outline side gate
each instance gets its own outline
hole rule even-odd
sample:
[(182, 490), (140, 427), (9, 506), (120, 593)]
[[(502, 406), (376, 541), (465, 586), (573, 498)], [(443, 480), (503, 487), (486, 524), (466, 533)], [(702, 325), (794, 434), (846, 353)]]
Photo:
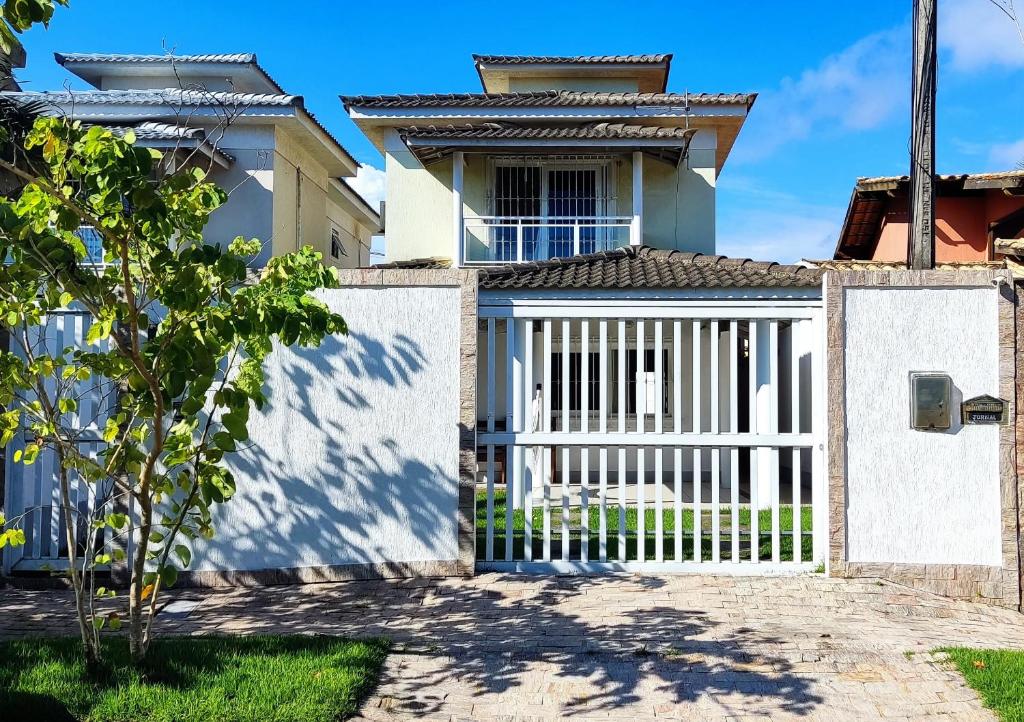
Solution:
[(756, 574), (810, 571), (825, 561), (827, 528), (824, 470), (825, 424), (823, 314), (820, 299), (726, 300), (488, 300), (482, 297), (479, 312), (477, 531), (478, 569), (585, 573), (607, 571), (695, 571)]
[[(4, 484), (4, 507), (9, 521), (19, 518), (27, 540), (23, 546), (3, 548), (3, 573), (57, 570), (67, 568), (68, 546), (64, 517), (60, 501), (59, 468), (56, 455), (48, 450), (40, 453), (33, 464), (15, 463), (12, 456), (28, 442), (27, 431), (15, 437), (6, 450), (3, 462)], [(65, 415), (65, 423), (74, 430), (76, 443), (83, 454), (95, 459), (103, 446), (102, 432), (114, 402), (114, 387), (100, 378), (79, 383), (75, 392), (79, 400), (78, 411)], [(91, 324), (91, 315), (82, 311), (66, 310), (49, 315), (29, 351), (35, 354), (42, 353), (57, 354), (66, 347), (84, 347), (86, 335)], [(87, 521), (96, 507), (105, 503), (109, 489), (88, 484), (73, 470), (69, 470), (69, 490), (74, 510), (75, 541), (80, 555), (86, 550), (90, 534)], [(25, 356), (26, 349), (15, 339), (9, 339), (10, 350)], [(91, 541), (95, 550), (104, 544), (102, 534)]]

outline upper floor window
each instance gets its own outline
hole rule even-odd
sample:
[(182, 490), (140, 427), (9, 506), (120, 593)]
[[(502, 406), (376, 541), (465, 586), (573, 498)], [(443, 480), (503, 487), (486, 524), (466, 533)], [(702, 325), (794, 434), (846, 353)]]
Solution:
[(340, 229), (332, 225), (331, 230), (331, 257), (337, 259), (347, 255), (342, 244), (341, 239)]

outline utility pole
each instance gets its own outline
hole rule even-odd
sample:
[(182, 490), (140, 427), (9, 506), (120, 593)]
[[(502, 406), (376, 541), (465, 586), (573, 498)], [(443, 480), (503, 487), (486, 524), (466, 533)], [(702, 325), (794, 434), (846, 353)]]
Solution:
[(936, 72), (937, 68), (937, 0), (914, 0), (913, 37), (912, 120), (909, 213), (909, 265), (913, 270), (930, 269), (934, 267), (935, 241), (935, 219), (934, 215), (935, 195), (934, 185)]

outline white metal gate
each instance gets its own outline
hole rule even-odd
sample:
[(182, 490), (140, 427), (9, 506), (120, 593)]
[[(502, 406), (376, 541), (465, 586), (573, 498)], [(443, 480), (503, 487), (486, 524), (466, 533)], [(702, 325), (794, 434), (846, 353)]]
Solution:
[[(8, 521), (19, 519), (26, 536), (25, 545), (17, 547), (5, 547), (3, 551), (4, 573), (66, 568), (68, 556), (65, 522), (61, 506), (57, 456), (49, 451), (41, 452), (33, 464), (13, 463), (14, 453), (26, 445), (25, 434), (18, 434), (6, 449), (4, 464), (4, 506)], [(96, 458), (103, 446), (102, 431), (113, 404), (114, 389), (110, 382), (102, 379), (90, 379), (79, 384), (75, 392), (79, 400), (77, 411), (64, 415), (67, 428), (73, 429), (80, 451), (91, 458)], [(33, 353), (59, 354), (62, 349), (87, 347), (85, 339), (92, 321), (91, 315), (83, 311), (68, 310), (48, 315), (33, 346)], [(96, 551), (106, 542), (103, 529), (98, 532), (89, 529), (88, 520), (97, 507), (107, 503), (108, 488), (87, 483), (73, 470), (69, 470), (70, 502), (75, 511), (76, 543), (80, 557), (90, 543)], [(12, 338), (10, 351), (24, 355), (24, 347)]]
[(826, 545), (822, 310), (819, 299), (794, 299), (713, 301), (606, 299), (599, 301), (528, 301), (481, 303), (478, 424), (477, 567), (483, 569), (572, 572), (657, 570), (756, 573), (811, 570), (824, 561)]

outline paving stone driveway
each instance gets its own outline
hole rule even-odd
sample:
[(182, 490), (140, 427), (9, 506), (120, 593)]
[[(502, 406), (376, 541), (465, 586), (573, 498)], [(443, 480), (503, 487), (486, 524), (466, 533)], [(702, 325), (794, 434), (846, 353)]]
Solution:
[[(957, 674), (927, 652), (944, 645), (1024, 648), (1024, 615), (977, 604), (952, 601), (883, 582), (833, 580), (812, 576), (779, 578), (684, 576), (557, 577), (486, 574), (470, 579), (381, 581), (213, 591), (183, 590), (174, 595), (178, 612), (164, 616), (160, 625), (164, 633), (313, 633), (389, 636), (394, 644), (381, 684), (362, 709), (362, 719), (385, 720), (415, 718), (494, 720), (671, 718), (693, 720), (993, 719)], [(65, 592), (35, 592), (0, 589), (0, 637), (72, 631), (69, 598)]]

